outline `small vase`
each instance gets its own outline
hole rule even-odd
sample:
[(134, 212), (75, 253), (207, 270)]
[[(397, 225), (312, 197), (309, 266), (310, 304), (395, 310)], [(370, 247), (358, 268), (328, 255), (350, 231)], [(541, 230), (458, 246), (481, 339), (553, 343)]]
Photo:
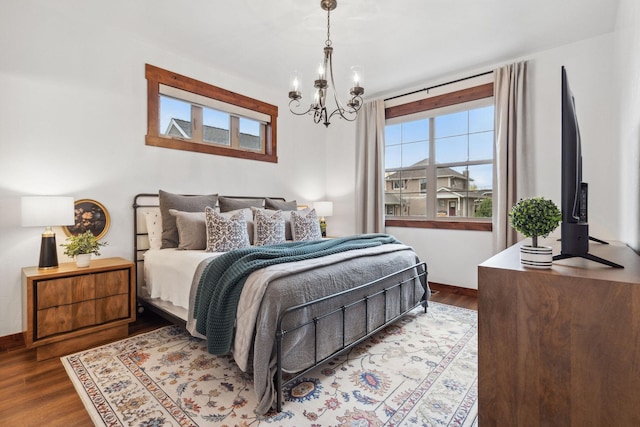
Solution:
[(521, 263), (524, 267), (538, 269), (550, 269), (552, 265), (552, 248), (547, 246), (540, 246), (536, 247), (529, 245), (522, 245), (520, 248), (520, 255)]
[(90, 254), (77, 254), (75, 258), (77, 267), (89, 267), (91, 259), (92, 254), (88, 253)]

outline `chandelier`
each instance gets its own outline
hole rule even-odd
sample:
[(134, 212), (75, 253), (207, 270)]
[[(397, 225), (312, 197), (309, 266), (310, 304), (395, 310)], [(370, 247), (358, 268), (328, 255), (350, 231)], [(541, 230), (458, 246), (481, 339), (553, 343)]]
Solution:
[[(300, 107), (300, 102), (302, 95), (297, 77), (294, 77), (289, 95), (290, 100), (289, 105), (290, 110), (293, 114), (300, 115), (312, 114), (315, 124), (322, 123), (328, 128), (331, 118), (336, 114), (348, 121), (353, 121), (357, 118), (357, 114), (362, 105), (362, 96), (364, 92), (364, 88), (360, 86), (360, 78), (356, 70), (354, 73), (354, 86), (350, 89), (349, 93), (351, 97), (347, 103), (345, 108), (342, 103), (337, 97), (333, 75), (332, 56), (333, 51), (332, 42), (330, 38), (330, 12), (337, 7), (337, 0), (321, 0), (320, 4), (322, 9), (327, 11), (327, 38), (324, 49), (324, 60), (318, 71), (318, 77), (314, 83), (315, 93), (314, 100), (306, 111), (294, 110)], [(336, 107), (330, 114), (327, 108), (327, 97), (329, 90), (331, 90)]]

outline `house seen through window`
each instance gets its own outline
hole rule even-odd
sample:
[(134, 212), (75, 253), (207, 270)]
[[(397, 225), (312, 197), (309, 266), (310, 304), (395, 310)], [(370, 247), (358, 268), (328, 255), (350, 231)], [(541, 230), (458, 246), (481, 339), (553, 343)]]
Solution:
[(492, 216), (493, 174), (494, 119), (493, 97), (486, 97), (442, 108), (432, 109), (388, 119), (385, 128), (385, 212), (388, 217), (427, 219), (451, 218), (488, 220)]

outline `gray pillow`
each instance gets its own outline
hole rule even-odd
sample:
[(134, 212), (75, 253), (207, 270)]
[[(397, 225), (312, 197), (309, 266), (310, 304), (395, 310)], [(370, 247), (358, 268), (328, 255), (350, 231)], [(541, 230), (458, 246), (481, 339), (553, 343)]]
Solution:
[(266, 209), (286, 211), (290, 211), (297, 210), (297, 201), (283, 201), (274, 199), (266, 198), (265, 201), (265, 207)]
[(179, 244), (179, 237), (176, 222), (176, 217), (170, 214), (168, 210), (173, 209), (184, 212), (204, 212), (206, 207), (215, 207), (217, 200), (218, 194), (194, 196), (187, 196), (170, 193), (160, 190), (159, 193), (159, 202), (163, 228), (162, 235), (162, 249), (167, 248), (177, 248)]
[(186, 212), (178, 211), (170, 208), (169, 213), (175, 217), (179, 238), (179, 242), (178, 249), (185, 250), (202, 250), (206, 248), (206, 233), (205, 212)]
[(220, 212), (227, 212), (240, 209), (247, 208), (255, 207), (259, 208), (263, 207), (264, 199), (241, 199), (229, 198), (221, 196), (218, 199)]

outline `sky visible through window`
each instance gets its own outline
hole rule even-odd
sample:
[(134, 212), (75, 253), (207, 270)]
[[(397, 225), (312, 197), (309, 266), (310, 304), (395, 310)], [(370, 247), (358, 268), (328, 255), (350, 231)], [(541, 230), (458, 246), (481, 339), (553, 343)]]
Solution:
[[(167, 130), (172, 118), (183, 120), (189, 122), (191, 121), (191, 103), (162, 95), (160, 95), (160, 133), (164, 134)], [(203, 107), (203, 119), (204, 125), (222, 129), (229, 130), (229, 120), (230, 114), (212, 109), (207, 107)], [(240, 117), (240, 132), (256, 136), (260, 135), (260, 124), (258, 121)]]
[(165, 134), (172, 118), (183, 120), (190, 122), (191, 120), (191, 104), (187, 102), (178, 100), (166, 96), (160, 95), (160, 133)]
[[(434, 117), (435, 164), (444, 164), (493, 159), (494, 121), (494, 106), (490, 106)], [(406, 167), (429, 161), (429, 118), (385, 126), (385, 169)], [(493, 181), (492, 165), (469, 166), (470, 177), (474, 180), (473, 185), (480, 189), (491, 189)], [(464, 170), (467, 166), (451, 168), (458, 171)]]

